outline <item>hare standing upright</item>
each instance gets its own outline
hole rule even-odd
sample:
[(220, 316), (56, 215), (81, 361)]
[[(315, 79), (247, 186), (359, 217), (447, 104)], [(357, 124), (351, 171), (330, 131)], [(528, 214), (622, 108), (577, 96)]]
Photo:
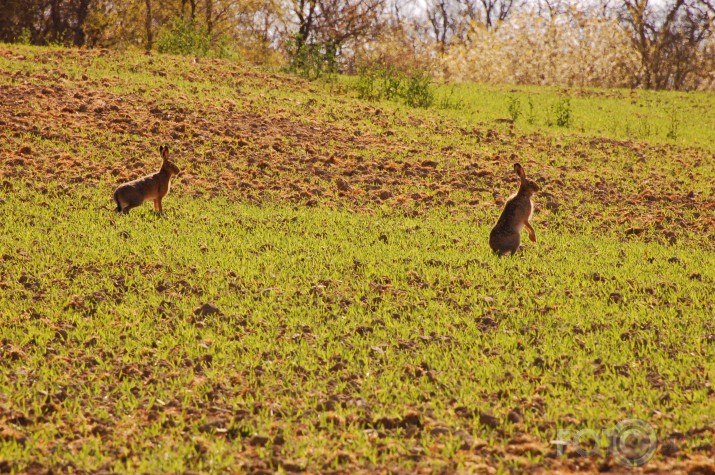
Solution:
[(163, 159), (162, 165), (159, 171), (124, 184), (120, 185), (115, 191), (113, 196), (117, 206), (116, 211), (126, 213), (131, 209), (141, 205), (144, 201), (153, 200), (155, 209), (158, 213), (162, 211), (161, 199), (168, 194), (170, 186), (170, 179), (180, 173), (180, 169), (175, 164), (168, 160), (168, 155), (169, 151), (167, 146), (160, 146), (160, 152)]
[(531, 196), (540, 190), (539, 186), (533, 181), (527, 179), (523, 167), (517, 162), (513, 168), (519, 176), (521, 181), (518, 192), (509, 198), (499, 219), (490, 234), (489, 244), (493, 251), (501, 255), (516, 252), (520, 244), (520, 234), (523, 228), (527, 229), (531, 241), (536, 242), (535, 232), (529, 222), (533, 211)]

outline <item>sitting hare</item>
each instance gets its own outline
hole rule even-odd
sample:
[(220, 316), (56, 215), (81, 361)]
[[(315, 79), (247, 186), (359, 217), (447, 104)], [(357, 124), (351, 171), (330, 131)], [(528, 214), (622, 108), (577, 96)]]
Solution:
[(126, 213), (131, 209), (141, 205), (144, 201), (153, 200), (155, 209), (158, 213), (162, 211), (161, 199), (169, 192), (170, 184), (170, 179), (180, 173), (180, 169), (173, 163), (168, 160), (168, 155), (169, 151), (167, 146), (160, 146), (160, 152), (163, 159), (162, 166), (158, 172), (140, 178), (121, 185), (116, 189), (113, 196), (117, 206), (116, 211)]
[(539, 186), (533, 181), (527, 179), (523, 167), (516, 162), (514, 169), (519, 176), (521, 181), (518, 192), (509, 198), (499, 219), (490, 234), (489, 243), (493, 251), (501, 255), (516, 252), (520, 244), (520, 234), (523, 228), (527, 229), (531, 241), (536, 242), (535, 232), (529, 222), (533, 211), (531, 196), (540, 190)]

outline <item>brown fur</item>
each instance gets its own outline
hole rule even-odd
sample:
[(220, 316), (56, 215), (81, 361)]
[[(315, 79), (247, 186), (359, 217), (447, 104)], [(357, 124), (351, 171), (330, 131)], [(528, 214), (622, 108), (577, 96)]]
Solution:
[(499, 219), (490, 234), (489, 244), (493, 251), (501, 255), (508, 253), (512, 254), (518, 250), (520, 243), (520, 233), (524, 227), (527, 231), (531, 241), (536, 242), (536, 236), (534, 230), (529, 222), (533, 212), (533, 204), (530, 197), (540, 189), (536, 183), (527, 179), (523, 167), (516, 162), (514, 169), (519, 176), (521, 181), (518, 192), (509, 198)]
[(168, 194), (170, 187), (170, 179), (180, 173), (180, 169), (172, 162), (168, 160), (168, 147), (164, 146), (160, 146), (160, 152), (163, 159), (161, 169), (157, 172), (121, 185), (116, 189), (113, 196), (116, 203), (118, 212), (128, 213), (130, 209), (140, 206), (144, 201), (153, 200), (155, 209), (158, 213), (162, 211), (162, 206), (161, 202), (162, 198)]

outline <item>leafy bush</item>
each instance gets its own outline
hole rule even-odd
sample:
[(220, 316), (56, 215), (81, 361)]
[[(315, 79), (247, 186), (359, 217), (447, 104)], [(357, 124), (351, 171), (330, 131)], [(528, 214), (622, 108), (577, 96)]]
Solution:
[(528, 124), (533, 125), (536, 123), (536, 113), (532, 97), (530, 96), (529, 95), (527, 102), (528, 107), (528, 111), (526, 115), (526, 120)]
[(358, 95), (358, 98), (362, 100), (379, 100), (381, 97), (381, 90), (376, 86), (377, 76), (374, 72), (367, 71), (369, 72), (364, 72), (358, 75), (354, 88)]
[(679, 130), (680, 121), (676, 107), (672, 107), (669, 112), (669, 124), (668, 131), (666, 137), (673, 140), (677, 140), (679, 134)]
[(161, 53), (184, 55), (191, 55), (201, 57), (212, 57), (228, 59), (236, 59), (240, 56), (233, 47), (230, 38), (223, 36), (212, 36), (204, 25), (179, 18), (175, 18), (170, 23), (170, 27), (160, 30), (157, 40), (157, 51)]
[(428, 108), (434, 103), (434, 94), (432, 90), (432, 78), (427, 73), (421, 72), (408, 77), (407, 87), (403, 97), (407, 105), (414, 107)]
[(211, 39), (206, 28), (189, 21), (177, 18), (171, 22), (169, 27), (161, 30), (157, 40), (157, 48), (158, 52), (163, 53), (186, 55), (207, 56), (211, 48)]
[(395, 100), (401, 97), (404, 87), (405, 77), (392, 66), (385, 68), (374, 68), (362, 67), (358, 75), (355, 85), (355, 89), (360, 99), (367, 100)]
[(547, 126), (570, 127), (572, 124), (572, 117), (571, 102), (569, 97), (562, 97), (552, 108), (552, 117), (547, 122)]
[(423, 71), (409, 75), (405, 75), (393, 67), (385, 67), (372, 68), (362, 67), (353, 86), (360, 99), (367, 100), (403, 100), (408, 106), (428, 108), (433, 105), (435, 100), (431, 76)]
[(521, 114), (521, 104), (520, 99), (516, 96), (510, 96), (508, 100), (508, 109), (509, 115), (512, 121), (515, 123)]
[(401, 90), (403, 83), (403, 78), (399, 71), (392, 66), (383, 70), (382, 79), (382, 84), (383, 98), (387, 100), (394, 100), (400, 97)]
[(287, 42), (286, 50), (289, 58), (289, 63), (288, 67), (289, 71), (308, 79), (317, 79), (325, 76), (332, 77), (337, 71), (337, 56), (338, 50), (337, 45), (331, 42), (319, 43), (303, 43), (298, 35)]
[(20, 44), (26, 45), (30, 45), (32, 42), (32, 37), (31, 32), (29, 28), (23, 28), (20, 33), (15, 39), (15, 43)]

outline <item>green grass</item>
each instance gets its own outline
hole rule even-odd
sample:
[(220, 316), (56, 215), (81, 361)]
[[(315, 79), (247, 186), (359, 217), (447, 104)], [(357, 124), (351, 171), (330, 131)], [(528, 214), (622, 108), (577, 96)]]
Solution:
[[(271, 462), (271, 444), (257, 449), (246, 443), (255, 435), (285, 438), (278, 457), (318, 471), (337, 450), (352, 454), (362, 466), (394, 465), (417, 444), (425, 447), (425, 458), (452, 469), (474, 457), (467, 451), (450, 452), (449, 435), (433, 445), (429, 429), (440, 425), (499, 447), (522, 430), (544, 444), (555, 437), (557, 427), (606, 428), (629, 416), (652, 422), (661, 436), (708, 425), (715, 413), (707, 382), (715, 372), (712, 322), (715, 255), (685, 246), (669, 247), (539, 230), (541, 242), (514, 259), (497, 258), (486, 248), (488, 215), (457, 222), (438, 210), (421, 220), (385, 213), (362, 215), (326, 209), (308, 210), (267, 203), (258, 207), (218, 200), (183, 198), (180, 185), (166, 202), (167, 214), (158, 218), (145, 206), (124, 217), (98, 206), (109, 194), (109, 188), (80, 191), (73, 197), (22, 190), (7, 197), (2, 205), (2, 283), (0, 340), (4, 349), (0, 387), (5, 412), (24, 414), (33, 428), (24, 443), (0, 442), (0, 457), (23, 471), (31, 460), (42, 464), (69, 463), (77, 471), (107, 467), (118, 471), (218, 470), (247, 455)], [(383, 416), (402, 417), (413, 410), (426, 428), (408, 437), (389, 431), (380, 437), (389, 450), (378, 454), (366, 431)], [(455, 413), (458, 407), (494, 413), (502, 421), (498, 431)], [(193, 310), (211, 301), (222, 313), (200, 317)], [(505, 419), (513, 408), (523, 413), (519, 427)]]
[[(571, 90), (572, 127), (546, 126), (560, 89), (456, 85), (453, 97), (460, 108), (411, 109), (395, 102), (361, 103), (340, 83), (309, 83), (224, 61), (161, 56), (5, 46), (0, 49), (0, 95), (11, 104), (0, 113), (0, 338), (0, 472), (220, 472), (224, 471), (447, 472), (597, 471), (613, 461), (604, 452), (595, 457), (559, 456), (551, 443), (562, 429), (607, 431), (626, 418), (642, 419), (654, 428), (662, 445), (677, 443), (680, 452), (659, 451), (645, 469), (665, 473), (712, 454), (715, 400), (711, 382), (715, 374), (715, 256), (712, 238), (713, 177), (712, 94)], [(508, 167), (518, 158), (543, 187), (532, 222), (539, 239), (512, 258), (497, 258), (487, 247), (489, 229), (516, 183)], [(183, 172), (164, 201), (165, 215), (156, 216), (147, 204), (125, 216), (112, 212), (111, 191), (118, 183), (151, 171), (158, 164), (157, 144), (168, 143)], [(520, 115), (513, 127), (493, 121), (507, 116), (512, 96), (539, 106), (533, 124)], [(667, 138), (668, 110), (683, 111), (676, 136)], [(651, 132), (638, 136), (624, 126), (642, 119)], [(351, 191), (337, 193), (336, 178), (347, 178)], [(386, 189), (395, 196), (377, 198)]]
[[(432, 109), (440, 109), (442, 115), (466, 125), (494, 125), (494, 121), (502, 119), (515, 119), (514, 126), (521, 133), (545, 132), (556, 135), (595, 136), (623, 140), (705, 148), (711, 151), (715, 150), (715, 137), (712, 132), (715, 126), (715, 95), (707, 92), (670, 92), (629, 89), (569, 88), (540, 86), (485, 85), (468, 83), (452, 84), (433, 83), (431, 90), (435, 98)], [(356, 90), (361, 76), (340, 78), (339, 84), (350, 90)], [(568, 125), (559, 125), (558, 110), (560, 103), (570, 113), (571, 119)], [(376, 90), (380, 90), (380, 84), (375, 85)]]
[[(518, 115), (514, 126), (522, 132), (548, 131), (552, 133), (605, 137), (620, 140), (699, 147), (715, 152), (715, 94), (704, 92), (667, 92), (659, 91), (582, 88), (567, 88), (524, 86), (493, 86), (469, 84), (443, 85), (437, 88), (438, 98), (448, 98), (456, 110), (444, 112), (448, 116), (480, 122), (512, 117), (509, 105), (514, 102)], [(558, 127), (555, 109), (563, 99), (569, 99), (572, 123), (569, 127)]]

